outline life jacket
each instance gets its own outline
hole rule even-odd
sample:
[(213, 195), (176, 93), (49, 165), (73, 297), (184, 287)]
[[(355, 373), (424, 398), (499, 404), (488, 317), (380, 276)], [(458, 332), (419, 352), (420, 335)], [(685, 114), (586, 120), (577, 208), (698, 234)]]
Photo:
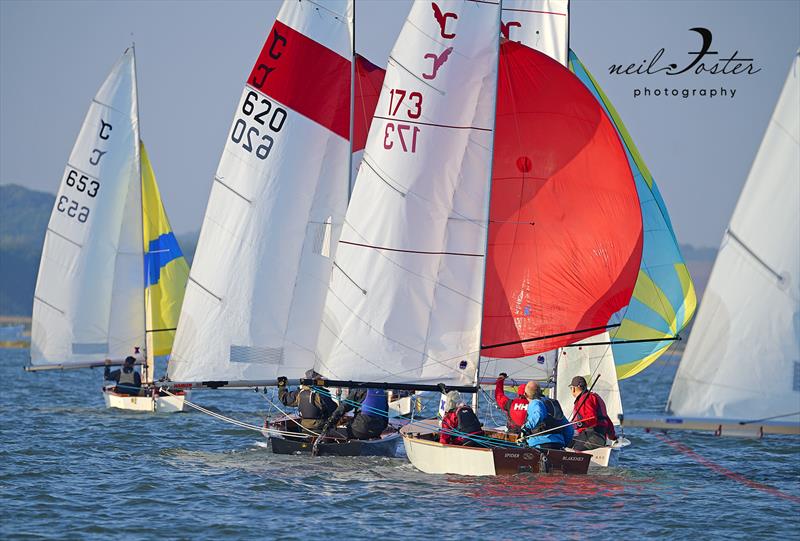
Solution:
[(511, 428), (517, 429), (526, 423), (527, 415), (527, 411), (529, 402), (526, 396), (519, 396), (508, 403), (508, 410), (507, 415), (510, 422)]
[(545, 418), (533, 429), (533, 434), (550, 430), (568, 423), (565, 417), (558, 401), (543, 396), (538, 398), (543, 404), (545, 406), (546, 414)]
[(120, 369), (120, 375), (117, 384), (120, 385), (130, 387), (136, 387), (135, 378), (135, 371), (136, 370), (132, 369), (127, 373), (124, 369)]
[(327, 416), (327, 413), (322, 410), (315, 402), (314, 397), (314, 393), (309, 389), (302, 389), (298, 395), (298, 408), (301, 419), (321, 419)]
[(462, 433), (469, 434), (482, 433), (482, 427), (479, 420), (470, 406), (462, 405), (456, 411), (458, 422), (457, 430)]
[(377, 417), (381, 418), (385, 416), (388, 411), (388, 398), (385, 390), (379, 389), (367, 389), (366, 395), (361, 404), (360, 414), (372, 417)]

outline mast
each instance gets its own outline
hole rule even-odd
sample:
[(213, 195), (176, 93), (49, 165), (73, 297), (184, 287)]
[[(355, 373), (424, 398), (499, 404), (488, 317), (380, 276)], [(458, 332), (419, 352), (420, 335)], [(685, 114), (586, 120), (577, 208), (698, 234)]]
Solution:
[[(492, 145), (492, 150), (489, 162), (489, 172), (488, 193), (485, 210), (487, 233), (485, 239), (484, 248), (483, 283), (481, 288), (482, 292), (481, 309), (483, 308), (486, 292), (485, 288), (486, 274), (486, 267), (488, 259), (487, 255), (489, 250), (489, 236), (488, 231), (490, 220), (491, 198), (491, 192), (493, 176), (494, 148)], [(473, 399), (473, 409), (477, 414), (479, 403), (480, 375), (480, 351), (483, 322), (483, 316), (479, 321), (479, 350), (477, 358), (474, 385), (476, 389)], [(497, 91), (497, 81), (496, 80), (493, 100), (492, 115), (493, 135), (496, 131)], [(498, 80), (500, 76), (501, 32), (497, 32), (497, 68), (496, 72)], [(496, 28), (500, 29), (502, 25), (502, 0), (500, 0), (497, 12), (497, 23)]]
[(349, 3), (352, 9), (351, 30), (351, 53), (350, 98), (349, 135), (348, 171), (347, 180), (347, 201), (349, 201), (352, 195), (353, 183), (353, 152), (355, 105), (355, 86), (357, 82), (356, 77), (356, 52), (355, 43), (356, 19), (355, 0), (350, 0)]
[[(135, 53), (135, 42), (132, 42), (131, 48), (132, 52), (134, 92), (134, 105), (135, 125), (134, 129), (135, 161), (137, 169), (137, 177), (139, 181), (139, 193), (142, 194), (142, 177), (141, 154), (140, 146), (141, 144), (141, 136), (139, 110), (138, 95), (138, 77)], [(141, 380), (143, 384), (152, 382), (154, 378), (154, 360), (151, 353), (152, 349), (149, 344), (149, 336), (147, 326), (147, 289), (145, 286), (142, 291), (142, 300), (144, 308), (143, 315), (144, 344), (142, 346), (145, 350), (145, 357), (141, 372)], [(145, 240), (144, 233), (144, 198), (140, 196), (140, 205), (139, 214), (142, 237), (142, 256), (144, 259), (144, 244)], [(146, 284), (145, 267), (142, 263), (142, 284)]]

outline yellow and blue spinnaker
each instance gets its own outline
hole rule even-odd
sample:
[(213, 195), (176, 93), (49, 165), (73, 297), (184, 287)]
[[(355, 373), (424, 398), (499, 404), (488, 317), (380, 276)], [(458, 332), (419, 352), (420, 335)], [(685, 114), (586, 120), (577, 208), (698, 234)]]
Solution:
[(140, 143), (141, 160), (143, 231), (144, 247), (146, 327), (148, 339), (148, 353), (154, 356), (168, 355), (171, 351), (189, 273), (189, 266), (180, 249), (165, 212), (151, 164), (143, 143)]
[(603, 107), (616, 128), (625, 149), (634, 178), (641, 207), (644, 236), (643, 250), (640, 268), (633, 295), (618, 328), (610, 332), (618, 379), (633, 376), (648, 366), (666, 351), (680, 331), (687, 325), (695, 311), (697, 302), (694, 286), (679, 248), (666, 207), (654, 180), (617, 112), (606, 95), (572, 50), (569, 50), (569, 68), (593, 94)]

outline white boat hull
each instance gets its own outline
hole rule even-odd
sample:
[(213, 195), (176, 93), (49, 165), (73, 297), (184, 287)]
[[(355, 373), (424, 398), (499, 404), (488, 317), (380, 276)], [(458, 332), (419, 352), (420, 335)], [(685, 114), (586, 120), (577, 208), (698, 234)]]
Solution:
[(131, 411), (169, 413), (175, 413), (184, 411), (185, 400), (188, 398), (188, 393), (179, 395), (151, 397), (153, 396), (133, 396), (116, 393), (112, 390), (107, 388), (103, 390), (104, 400), (107, 408), (113, 408)]
[(434, 436), (439, 430), (437, 420), (427, 420), (408, 424), (400, 430), (407, 456), (413, 465), (422, 472), (432, 474), (453, 474), (475, 476), (510, 474), (526, 472), (539, 473), (542, 468), (542, 452), (548, 456), (554, 472), (574, 474), (585, 474), (588, 469), (591, 455), (584, 453), (549, 450), (540, 451), (524, 447), (496, 448), (470, 447), (442, 444)]

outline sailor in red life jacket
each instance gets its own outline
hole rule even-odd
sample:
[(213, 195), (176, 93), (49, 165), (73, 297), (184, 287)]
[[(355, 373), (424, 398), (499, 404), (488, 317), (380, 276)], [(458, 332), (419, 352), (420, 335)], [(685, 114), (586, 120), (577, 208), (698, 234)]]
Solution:
[(520, 385), (517, 391), (518, 396), (511, 400), (504, 392), (504, 382), (508, 375), (502, 372), (496, 380), (495, 393), (495, 399), (498, 406), (506, 413), (507, 419), (507, 427), (510, 432), (518, 433), (521, 426), (525, 423), (527, 416), (527, 411), (529, 400), (525, 393), (526, 385)]
[(572, 442), (571, 447), (576, 450), (590, 450), (605, 446), (607, 438), (613, 441), (617, 439), (613, 424), (607, 413), (606, 407), (601, 397), (595, 393), (587, 390), (587, 383), (584, 377), (576, 376), (571, 380), (570, 391), (575, 399), (573, 415), (573, 421), (578, 421), (575, 426), (576, 434)]
[(443, 444), (474, 446), (480, 446), (480, 444), (473, 439), (460, 436), (459, 434), (479, 436), (485, 435), (479, 420), (471, 408), (462, 402), (459, 391), (449, 391), (446, 396), (444, 409), (446, 413), (442, 419), (440, 437), (439, 442)]

